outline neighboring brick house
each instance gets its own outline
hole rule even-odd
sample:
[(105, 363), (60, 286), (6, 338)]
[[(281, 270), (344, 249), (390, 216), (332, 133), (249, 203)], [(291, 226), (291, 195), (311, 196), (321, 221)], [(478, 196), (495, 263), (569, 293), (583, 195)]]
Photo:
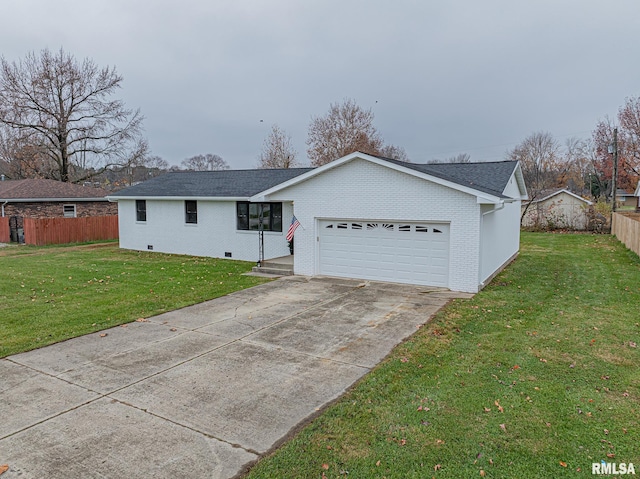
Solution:
[[(262, 250), (265, 260), (290, 254), (286, 238), (294, 213), (301, 226), (295, 231), (295, 254), (293, 258), (294, 274), (336, 276), (444, 287), (458, 291), (477, 292), (519, 251), (520, 205), (527, 193), (519, 163), (513, 161), (451, 164), (426, 164), (408, 163), (355, 152), (318, 168), (237, 170), (168, 173), (110, 195), (111, 199), (118, 202), (120, 244), (123, 248), (257, 261)], [(260, 224), (264, 232), (260, 242)]]
[(25, 179), (21, 180), (8, 180), (0, 181), (0, 197), (1, 217), (10, 217), (10, 225), (12, 232), (12, 240), (16, 241), (18, 232), (23, 229), (23, 218), (83, 217), (117, 215), (117, 205), (108, 201), (106, 197), (108, 192), (100, 188), (89, 187), (47, 179)]

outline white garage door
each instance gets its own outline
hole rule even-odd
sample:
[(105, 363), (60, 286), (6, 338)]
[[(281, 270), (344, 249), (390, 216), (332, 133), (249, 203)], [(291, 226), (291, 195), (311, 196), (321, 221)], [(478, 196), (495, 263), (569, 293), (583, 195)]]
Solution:
[(339, 220), (324, 220), (319, 222), (319, 267), (321, 275), (349, 277), (385, 281), (448, 287), (449, 238), (449, 224)]

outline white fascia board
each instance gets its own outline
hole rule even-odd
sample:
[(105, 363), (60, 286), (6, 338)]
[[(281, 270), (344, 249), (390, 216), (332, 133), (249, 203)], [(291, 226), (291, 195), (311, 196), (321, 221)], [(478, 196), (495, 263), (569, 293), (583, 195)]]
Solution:
[(511, 176), (515, 178), (517, 183), (520, 191), (520, 200), (528, 200), (528, 194), (520, 162), (519, 161)]
[(373, 156), (357, 152), (348, 155), (310, 171), (255, 195), (250, 198), (250, 201), (265, 201), (268, 196), (291, 186), (296, 185), (328, 170), (342, 165), (355, 159), (361, 159), (367, 161), (410, 175), (459, 191), (478, 197), (478, 203), (498, 203), (502, 200), (498, 197), (446, 180), (409, 168), (389, 162)]
[(102, 201), (107, 202), (109, 197), (99, 197), (97, 198), (0, 198), (0, 201), (4, 202), (13, 203), (26, 203), (49, 202), (87, 202)]
[(638, 197), (639, 195), (640, 197), (640, 181), (639, 181), (634, 193), (634, 196)]
[(593, 204), (592, 202), (575, 194), (570, 191), (565, 189), (562, 189), (557, 191), (542, 198), (539, 198), (532, 200), (532, 203), (540, 203), (552, 198), (562, 193), (565, 193), (585, 203), (589, 206)]
[(140, 200), (163, 201), (184, 201), (188, 200), (203, 201), (222, 202), (249, 201), (250, 197), (205, 197), (167, 196), (107, 196), (108, 201), (116, 202), (120, 200)]

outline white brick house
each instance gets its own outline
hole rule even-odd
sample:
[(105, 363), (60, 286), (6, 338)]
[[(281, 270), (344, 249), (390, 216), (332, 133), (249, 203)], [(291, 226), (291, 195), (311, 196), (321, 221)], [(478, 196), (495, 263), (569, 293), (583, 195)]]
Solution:
[[(285, 234), (293, 213), (302, 225), (295, 232), (294, 274), (339, 276), (447, 287), (456, 291), (476, 292), (516, 255), (519, 249), (520, 204), (527, 194), (519, 165), (515, 162), (444, 164), (417, 164), (400, 162), (356, 152), (319, 168), (290, 170), (255, 170), (167, 174), (112, 195), (110, 199), (118, 201), (121, 247), (142, 250), (152, 247), (154, 251), (234, 258), (252, 261), (258, 260), (258, 242), (255, 224), (255, 215), (243, 216), (249, 207), (255, 213), (259, 207), (243, 205), (269, 205), (265, 218), (264, 250), (266, 259), (289, 254)], [(197, 211), (197, 223), (187, 223), (188, 201)], [(145, 204), (144, 222), (136, 210), (142, 200)]]

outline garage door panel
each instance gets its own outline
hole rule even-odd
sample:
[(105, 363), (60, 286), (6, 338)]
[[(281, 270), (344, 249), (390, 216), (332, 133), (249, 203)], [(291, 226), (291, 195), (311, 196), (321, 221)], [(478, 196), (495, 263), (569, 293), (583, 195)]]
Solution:
[(449, 224), (437, 224), (401, 222), (358, 221), (337, 220), (333, 221), (323, 220), (320, 224), (319, 252), (320, 274), (438, 286), (448, 286), (449, 238)]

